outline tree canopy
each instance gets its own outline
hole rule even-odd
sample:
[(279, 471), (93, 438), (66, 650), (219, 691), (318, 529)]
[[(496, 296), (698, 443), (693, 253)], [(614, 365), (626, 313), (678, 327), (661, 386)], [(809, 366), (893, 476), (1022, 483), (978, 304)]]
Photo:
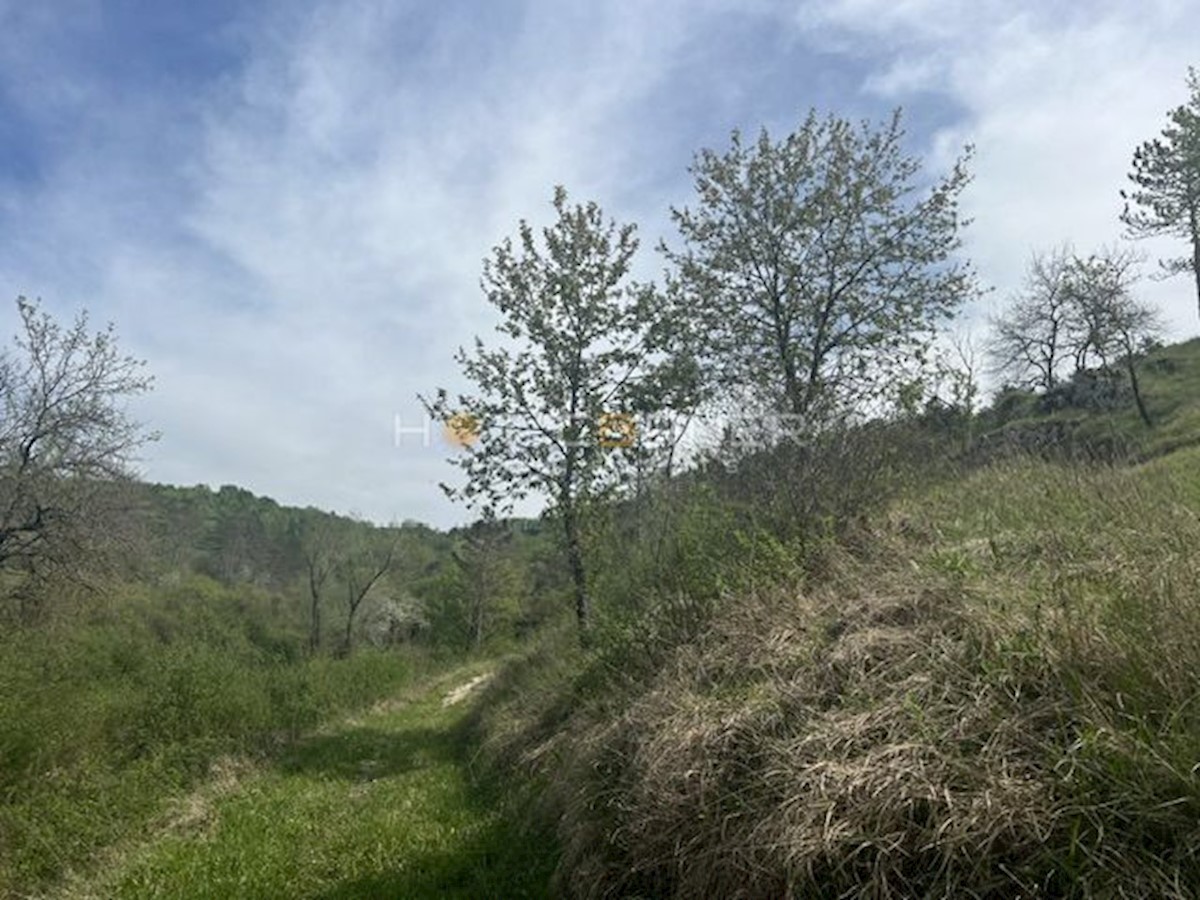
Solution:
[(704, 361), (722, 387), (748, 389), (774, 411), (786, 413), (811, 426), (837, 412), (878, 399), (895, 380), (896, 373), (922, 357), (937, 324), (949, 318), (976, 289), (969, 265), (955, 260), (964, 223), (957, 202), (969, 179), (966, 167), (969, 147), (947, 176), (922, 189), (921, 162), (904, 152), (900, 111), (880, 126), (809, 114), (796, 131), (776, 141), (765, 129), (751, 142), (735, 130), (727, 151), (701, 150), (693, 162), (697, 205), (673, 210), (683, 248), (663, 248), (677, 268), (679, 282), (707, 337)]
[(69, 327), (60, 326), (38, 303), (21, 297), (17, 301), (22, 327), (11, 350), (0, 353), (0, 567), (36, 574), (52, 570), (78, 572), (95, 549), (115, 533), (114, 512), (119, 506), (113, 486), (127, 479), (137, 450), (154, 437), (129, 416), (124, 403), (152, 386), (143, 362), (120, 352), (112, 326), (92, 332), (86, 314), (80, 314)]
[(1131, 237), (1142, 238), (1163, 235), (1180, 237), (1189, 242), (1191, 254), (1159, 261), (1166, 275), (1191, 272), (1195, 282), (1198, 307), (1200, 307), (1200, 72), (1189, 67), (1187, 79), (1189, 100), (1168, 113), (1169, 122), (1158, 137), (1145, 142), (1135, 150), (1129, 179), (1135, 187), (1121, 193), (1126, 203), (1121, 217)]

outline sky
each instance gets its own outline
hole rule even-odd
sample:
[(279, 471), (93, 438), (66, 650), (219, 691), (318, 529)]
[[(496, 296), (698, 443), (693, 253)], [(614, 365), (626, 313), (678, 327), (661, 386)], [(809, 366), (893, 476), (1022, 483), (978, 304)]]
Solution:
[[(470, 518), (437, 488), (456, 474), (437, 430), (426, 441), (419, 393), (463, 387), (452, 354), (495, 326), (479, 286), (482, 259), (524, 219), (546, 223), (554, 184), (640, 228), (638, 272), (648, 279), (662, 269), (655, 245), (674, 239), (668, 210), (691, 202), (690, 160), (700, 148), (724, 149), (732, 129), (788, 134), (810, 109), (877, 121), (903, 106), (909, 152), (921, 157), (931, 178), (947, 170), (967, 142), (976, 146), (964, 248), (989, 292), (965, 312), (960, 328), (978, 335), (1018, 288), (1030, 255), (1068, 241), (1084, 252), (1121, 239), (1120, 195), (1134, 147), (1159, 133), (1170, 109), (1184, 102), (1186, 67), (1200, 64), (1200, 0), (973, 0), (440, 0), (208, 0), (196, 4), (163, 0), (0, 0), (0, 330), (16, 334), (16, 296), (41, 297), (46, 310), (65, 320), (86, 309), (95, 324), (114, 323), (122, 349), (147, 361), (155, 388), (131, 412), (162, 436), (144, 451), (138, 470), (148, 480), (179, 484), (238, 485), (290, 505), (310, 505), (384, 522), (413, 519), (444, 527)], [(1143, 297), (1161, 308), (1171, 340), (1200, 332), (1192, 287), (1182, 278), (1142, 285)], [(1170, 242), (1141, 243), (1151, 259), (1179, 252)]]

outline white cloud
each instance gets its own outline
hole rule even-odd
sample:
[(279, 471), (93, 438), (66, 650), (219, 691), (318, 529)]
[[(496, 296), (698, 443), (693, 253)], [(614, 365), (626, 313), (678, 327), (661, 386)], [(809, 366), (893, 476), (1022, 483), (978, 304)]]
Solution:
[[(966, 116), (934, 140), (945, 156), (967, 141), (976, 144), (975, 181), (965, 198), (966, 211), (975, 219), (967, 245), (986, 282), (998, 288), (987, 304), (998, 307), (1018, 285), (1030, 254), (1069, 240), (1084, 251), (1121, 239), (1119, 190), (1124, 186), (1133, 148), (1162, 129), (1167, 111), (1185, 100), (1184, 77), (1187, 65), (1196, 63), (1195, 22), (1200, 11), (1195, 2), (1104, 2), (1079, 7), (1027, 2), (981, 2), (846, 0), (807, 5), (806, 28), (850, 44), (865, 40), (878, 58), (863, 88), (901, 104), (924, 92), (942, 93), (963, 109)], [(1197, 332), (1193, 287), (1181, 278), (1164, 283), (1146, 282), (1145, 294), (1164, 309), (1175, 337)], [(1142, 247), (1152, 256), (1178, 253), (1169, 243), (1153, 242)]]
[[(102, 318), (116, 319), (127, 346), (151, 361), (158, 388), (137, 410), (165, 435), (145, 460), (147, 476), (170, 481), (236, 482), (281, 500), (362, 512), (377, 519), (416, 517), (442, 524), (465, 516), (442, 499), (436, 481), (454, 478), (442, 448), (393, 447), (393, 416), (415, 421), (423, 414), (415, 394), (457, 383), (451, 354), (491, 325), (478, 286), (481, 259), (521, 218), (544, 219), (554, 183), (565, 182), (579, 198), (619, 194), (623, 153), (629, 139), (617, 122), (669, 67), (671, 50), (684, 36), (685, 3), (563, 8), (550, 2), (528, 4), (506, 39), (496, 40), (470, 21), (420, 5), (363, 1), (255, 14), (230, 32), (249, 49), (246, 66), (197, 99), (189, 129), (194, 149), (168, 161), (154, 158), (173, 136), (127, 130), (133, 148), (75, 149), (65, 155), (31, 222), (34, 237), (18, 256), (43, 293), (86, 302)], [(79, 273), (60, 266), (63, 245), (79, 247)], [(167, 224), (139, 222), (137, 204), (145, 201)], [(613, 214), (636, 218), (643, 209), (612, 209)]]
[[(739, 105), (750, 103), (773, 125), (794, 122), (825, 74), (811, 67), (835, 50), (864, 75), (862, 95), (845, 102), (932, 104), (949, 123), (937, 135), (913, 135), (935, 147), (933, 168), (943, 167), (966, 139), (978, 144), (970, 250), (999, 295), (1018, 284), (1029, 251), (1071, 238), (1083, 249), (1117, 237), (1117, 197), (1132, 148), (1161, 128), (1165, 110), (1181, 101), (1196, 3), (1101, 4), (1083, 15), (1032, 3), (849, 0), (795, 5), (782, 0), (575, 4), (542, 0), (471, 8), (376, 0), (256, 7), (222, 33), (245, 53), (242, 65), (193, 95), (142, 93), (110, 97), (87, 81), (69, 53), (38, 52), (65, 37), (45, 17), (26, 16), (21, 52), (0, 46), (0, 76), (28, 86), (21, 97), (57, 143), (42, 183), (0, 196), (0, 221), (21, 221), (0, 246), (0, 280), (5, 291), (44, 294), (54, 309), (84, 302), (99, 320), (114, 319), (129, 349), (149, 359), (159, 387), (138, 411), (165, 435), (145, 466), (152, 479), (237, 483), (285, 502), (447, 523), (465, 515), (442, 499), (435, 482), (454, 477), (438, 448), (392, 447), (393, 415), (419, 420), (416, 392), (457, 384), (452, 351), (491, 326), (478, 286), (480, 259), (523, 218), (545, 220), (552, 184), (564, 182), (577, 198), (597, 198), (613, 217), (640, 222), (648, 245), (664, 230), (667, 203), (688, 201), (687, 158), (673, 160), (673, 175), (646, 172), (647, 149), (665, 145), (663, 129), (687, 128), (722, 140)], [(729, 24), (770, 18), (795, 36), (775, 66), (759, 67), (761, 47), (723, 48), (722, 70), (693, 85)], [(1179, 333), (1195, 331), (1189, 288), (1180, 281), (1153, 287)], [(101, 7), (83, 2), (70, 34), (92, 27)], [(697, 122), (650, 118), (675, 109), (710, 116)], [(641, 270), (650, 275), (660, 263), (647, 251)]]

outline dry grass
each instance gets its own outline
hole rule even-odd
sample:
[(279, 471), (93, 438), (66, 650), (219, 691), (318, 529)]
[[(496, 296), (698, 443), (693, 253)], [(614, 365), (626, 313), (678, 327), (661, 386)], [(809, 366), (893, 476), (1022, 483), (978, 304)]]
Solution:
[(564, 846), (558, 888), (572, 897), (1195, 897), (1200, 878), (1200, 659), (1200, 525), (1188, 497), (1197, 491), (1195, 457), (1136, 472), (1066, 470), (1045, 465), (996, 469), (960, 486), (960, 492), (897, 509), (864, 560), (831, 553), (821, 586), (807, 593), (782, 585), (728, 604), (702, 636), (678, 646), (652, 678), (616, 697), (590, 695), (561, 663), (555, 682), (528, 683), (537, 665), (503, 675), (490, 692), (489, 747), (541, 779)]

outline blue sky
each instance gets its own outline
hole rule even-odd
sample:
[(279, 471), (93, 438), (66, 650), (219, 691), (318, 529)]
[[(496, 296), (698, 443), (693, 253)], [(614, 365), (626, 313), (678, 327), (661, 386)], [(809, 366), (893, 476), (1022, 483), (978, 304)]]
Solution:
[[(911, 0), (672, 0), (611, 2), (562, 0), (365, 0), (172, 3), (167, 0), (0, 0), (0, 325), (13, 332), (16, 295), (38, 296), (61, 317), (86, 307), (97, 322), (114, 321), (125, 348), (148, 361), (158, 383), (135, 413), (163, 434), (141, 465), (146, 478), (177, 483), (235, 483), (285, 502), (444, 525), (464, 519), (435, 486), (453, 475), (443, 446), (408, 437), (395, 447), (394, 424), (420, 422), (416, 392), (458, 385), (452, 352), (493, 324), (478, 287), (481, 260), (522, 218), (545, 220), (554, 183), (641, 227), (645, 275), (661, 268), (652, 247), (670, 232), (668, 208), (689, 202), (688, 162), (700, 147), (722, 148), (732, 128), (786, 132), (812, 107), (853, 117), (883, 117), (897, 104), (906, 108), (910, 146), (936, 174), (970, 141), (977, 147), (966, 250), (993, 291), (964, 317), (963, 329), (977, 328), (1017, 288), (1030, 253), (1070, 239), (1085, 251), (1120, 237), (1118, 192), (1135, 145), (1158, 132), (1167, 110), (1183, 101), (1186, 66), (1200, 63), (1200, 0), (1073, 3)], [(1180, 339), (1199, 331), (1188, 283), (1176, 280), (1144, 287)]]

